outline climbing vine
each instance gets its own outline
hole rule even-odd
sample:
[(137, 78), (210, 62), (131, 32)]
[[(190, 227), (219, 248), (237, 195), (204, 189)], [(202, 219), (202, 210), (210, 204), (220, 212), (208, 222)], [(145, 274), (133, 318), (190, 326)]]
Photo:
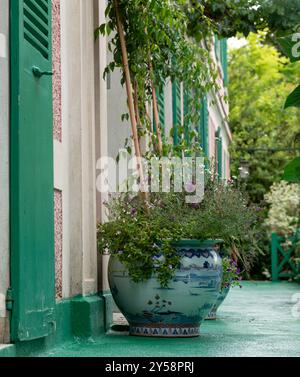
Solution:
[[(167, 153), (163, 146), (158, 114), (157, 91), (161, 90), (168, 79), (184, 84), (184, 88), (189, 91), (188, 101), (191, 102), (184, 120), (188, 124), (199, 124), (199, 109), (194, 103), (200, 103), (200, 99), (211, 89), (216, 86), (216, 75), (208, 48), (203, 44), (210, 44), (210, 38), (198, 43), (192, 38), (188, 37), (189, 13), (193, 8), (184, 0), (109, 0), (106, 12), (107, 22), (98, 28), (97, 34), (109, 35), (108, 49), (113, 53), (113, 61), (108, 64), (105, 74), (113, 71), (117, 68), (121, 68), (123, 72), (121, 83), (128, 85), (125, 69), (129, 69), (130, 79), (130, 86), (133, 93), (133, 110), (135, 119), (130, 119), (137, 125), (139, 138), (146, 135), (150, 135), (150, 140), (154, 150), (161, 155)], [(155, 133), (152, 127), (148, 103), (153, 103), (154, 115), (156, 126)], [(126, 52), (122, 44), (123, 35), (126, 43)], [(122, 118), (130, 118), (125, 113)]]

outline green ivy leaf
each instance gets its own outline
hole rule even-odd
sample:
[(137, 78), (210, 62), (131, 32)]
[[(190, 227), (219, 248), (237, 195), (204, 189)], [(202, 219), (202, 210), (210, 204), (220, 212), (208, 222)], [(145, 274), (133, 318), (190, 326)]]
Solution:
[(286, 181), (296, 183), (300, 183), (300, 157), (298, 157), (296, 158), (286, 166), (283, 178)]
[(288, 97), (287, 99), (284, 107), (285, 109), (289, 107), (300, 107), (300, 84)]

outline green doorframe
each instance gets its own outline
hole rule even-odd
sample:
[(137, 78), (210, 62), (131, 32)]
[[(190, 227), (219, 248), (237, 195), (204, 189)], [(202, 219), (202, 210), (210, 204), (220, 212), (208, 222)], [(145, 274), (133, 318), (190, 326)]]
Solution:
[(54, 243), (54, 206), (53, 155), (52, 72), (52, 24), (51, 1), (13, 0), (10, 4), (10, 53), (11, 59), (10, 74), (11, 78), (10, 129), (10, 215), (11, 268), (11, 337), (14, 342), (31, 340), (45, 337), (51, 333), (55, 327), (55, 266)]

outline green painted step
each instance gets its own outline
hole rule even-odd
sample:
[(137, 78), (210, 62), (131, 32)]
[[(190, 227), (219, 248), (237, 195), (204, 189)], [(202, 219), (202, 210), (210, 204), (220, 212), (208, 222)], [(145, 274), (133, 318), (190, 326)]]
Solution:
[[(158, 357), (220, 356), (300, 356), (300, 307), (296, 307), (293, 301), (300, 292), (300, 285), (296, 283), (280, 282), (276, 283), (268, 282), (243, 282), (243, 289), (233, 288), (219, 311), (219, 319), (215, 321), (205, 321), (201, 326), (199, 338), (183, 339), (173, 339), (130, 337), (126, 331), (120, 332), (110, 332), (97, 338), (66, 343), (47, 352), (39, 353), (38, 356), (95, 357), (115, 357), (119, 356)], [(293, 316), (292, 312), (299, 313), (299, 317)]]

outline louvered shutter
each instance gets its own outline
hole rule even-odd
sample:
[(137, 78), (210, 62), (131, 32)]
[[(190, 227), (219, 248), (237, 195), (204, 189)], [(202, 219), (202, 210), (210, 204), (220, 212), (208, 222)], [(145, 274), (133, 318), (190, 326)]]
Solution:
[(181, 125), (182, 120), (181, 107), (181, 90), (180, 83), (179, 83), (175, 81), (172, 84), (172, 108), (173, 118), (174, 140), (174, 144), (177, 145), (179, 141), (178, 138), (178, 129)]
[(217, 129), (219, 130), (216, 133), (216, 154), (215, 159), (216, 157), (216, 165), (217, 163), (216, 169), (217, 167), (216, 172), (217, 174), (219, 179), (222, 179), (223, 177), (223, 142), (221, 134), (221, 129)]
[(228, 52), (227, 39), (222, 39), (221, 42), (221, 62), (222, 66), (223, 74), (224, 85), (227, 86), (228, 84)]
[(209, 128), (208, 130), (209, 124), (209, 117), (208, 106), (207, 97), (205, 96), (201, 101), (200, 125), (199, 134), (201, 140), (201, 144), (205, 157), (209, 157)]
[(185, 139), (188, 143), (189, 141), (189, 137), (190, 123), (188, 118), (189, 108), (190, 92), (189, 88), (185, 87), (184, 90), (184, 131)]
[[(157, 90), (156, 88), (157, 102), (158, 109), (159, 115), (159, 120), (162, 133), (164, 136), (165, 126), (165, 103), (164, 92), (164, 88), (158, 88)], [(153, 118), (154, 132), (156, 132), (156, 124), (154, 114), (153, 112)]]
[(11, 10), (11, 169), (11, 280), (13, 300), (11, 329), (13, 340), (30, 340), (45, 337), (53, 331), (55, 324), (54, 311), (55, 303), (54, 230), (53, 181), (52, 80), (51, 75), (52, 66), (51, 21), (51, 0), (11, 0), (10, 4)]

